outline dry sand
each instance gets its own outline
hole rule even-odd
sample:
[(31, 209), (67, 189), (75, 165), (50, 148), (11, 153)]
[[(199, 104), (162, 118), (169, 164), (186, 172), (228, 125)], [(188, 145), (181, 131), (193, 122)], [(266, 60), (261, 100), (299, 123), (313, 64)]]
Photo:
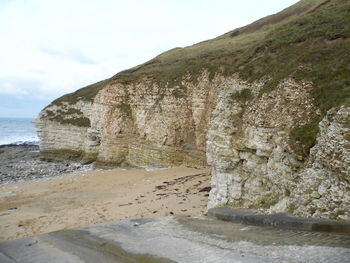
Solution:
[(68, 176), (33, 182), (10, 184), (0, 186), (0, 241), (8, 240), (65, 229), (125, 219), (138, 218), (148, 218), (166, 216), (171, 214), (188, 216), (203, 214), (206, 209), (209, 183), (210, 179), (208, 170), (179, 167), (175, 168), (149, 171), (143, 169), (92, 171), (76, 173)]

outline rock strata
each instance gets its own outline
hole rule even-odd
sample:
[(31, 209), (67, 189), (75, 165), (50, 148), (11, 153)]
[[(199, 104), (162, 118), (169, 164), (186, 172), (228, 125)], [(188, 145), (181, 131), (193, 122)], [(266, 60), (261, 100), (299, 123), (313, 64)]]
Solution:
[(262, 213), (288, 212), (298, 216), (350, 220), (350, 134), (349, 45), (350, 31), (349, 20), (350, 1), (302, 0), (289, 8), (218, 37), (192, 46), (170, 50), (143, 64), (117, 74), (110, 78), (61, 97), (42, 110), (36, 121), (42, 157), (48, 159), (78, 159), (85, 163), (93, 162), (101, 166), (150, 166), (165, 167), (182, 165), (196, 167), (210, 165), (212, 169), (212, 188), (210, 192), (208, 207), (227, 205), (240, 208), (253, 208)]
[[(298, 216), (349, 220), (350, 216), (349, 182), (350, 176), (349, 167), (350, 148), (349, 135), (350, 107), (332, 108), (319, 124), (320, 130), (316, 144), (310, 151), (309, 157), (302, 157), (291, 139), (291, 132), (294, 126), (300, 126), (309, 121), (308, 117), (317, 110), (308, 92), (311, 83), (298, 84), (291, 80), (283, 81), (274, 92), (258, 98), (259, 83), (251, 85), (234, 79), (229, 85), (223, 87), (219, 93), (217, 106), (214, 112), (208, 133), (207, 150), (207, 158), (212, 167), (212, 188), (208, 204), (209, 208), (224, 204), (228, 204), (234, 207), (249, 208), (255, 208), (265, 213), (290, 212)], [(233, 100), (240, 93), (245, 90), (250, 91), (251, 97), (249, 101)]]
[[(50, 105), (42, 111), (36, 121), (39, 137), (41, 141), (40, 147), (42, 154), (45, 158), (65, 159), (70, 158), (80, 158), (86, 161), (96, 160), (99, 165), (166, 166), (186, 165), (202, 167), (206, 165), (205, 155), (206, 143), (206, 135), (210, 117), (216, 101), (216, 88), (221, 81), (221, 77), (210, 81), (207, 72), (203, 72), (195, 85), (185, 79), (179, 84), (166, 89), (150, 81), (146, 80), (130, 84), (114, 83), (107, 86), (99, 92), (92, 103), (86, 103), (79, 101), (73, 104), (65, 103), (60, 108), (56, 105)], [(69, 113), (80, 108), (81, 114), (78, 118), (89, 118), (90, 126), (77, 125), (78, 117)]]
[[(37, 119), (42, 155), (46, 158), (79, 158), (85, 162), (96, 161), (98, 165), (111, 166), (176, 166), (180, 165), (203, 166), (208, 164), (212, 166), (212, 188), (209, 199), (208, 208), (223, 204), (244, 208), (254, 208), (264, 213), (289, 212), (298, 216), (349, 220), (350, 216), (349, 177), (350, 157), (349, 148), (349, 107), (332, 108), (319, 124), (320, 131), (315, 145), (306, 156), (301, 147), (292, 135), (293, 129), (311, 122), (314, 114), (321, 115), (310, 93), (313, 84), (309, 82), (297, 82), (291, 78), (281, 81), (273, 92), (260, 94), (265, 80), (249, 83), (236, 76), (229, 77), (217, 76), (211, 82), (205, 71), (195, 84), (183, 80), (183, 85), (187, 87), (185, 97), (178, 98), (173, 95), (173, 90), (167, 90), (160, 96), (161, 87), (144, 81), (131, 85), (114, 83), (99, 92), (92, 103), (79, 102), (85, 117), (89, 118), (91, 126), (87, 127), (61, 123), (47, 118), (47, 111), (57, 112), (60, 108), (54, 105), (46, 108)], [(66, 104), (66, 111), (78, 108), (78, 104)]]

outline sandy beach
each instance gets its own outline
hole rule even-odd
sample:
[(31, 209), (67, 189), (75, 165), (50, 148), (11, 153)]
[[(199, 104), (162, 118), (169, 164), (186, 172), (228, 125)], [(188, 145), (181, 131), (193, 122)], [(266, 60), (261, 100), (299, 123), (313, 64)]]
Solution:
[(203, 214), (206, 209), (210, 181), (209, 170), (180, 167), (148, 171), (144, 169), (117, 170), (95, 170), (76, 173), (69, 175), (36, 181), (32, 181), (0, 185), (0, 241), (9, 240), (65, 229), (85, 226), (124, 219), (141, 218), (151, 218), (172, 215), (178, 215), (189, 216)]

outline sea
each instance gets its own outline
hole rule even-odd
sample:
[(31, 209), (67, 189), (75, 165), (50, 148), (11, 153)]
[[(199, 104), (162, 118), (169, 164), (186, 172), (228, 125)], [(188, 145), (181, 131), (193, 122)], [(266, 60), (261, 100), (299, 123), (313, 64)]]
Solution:
[(35, 126), (33, 122), (35, 120), (31, 118), (0, 118), (0, 145), (17, 144), (15, 145), (26, 144), (39, 145), (39, 140), (37, 136)]

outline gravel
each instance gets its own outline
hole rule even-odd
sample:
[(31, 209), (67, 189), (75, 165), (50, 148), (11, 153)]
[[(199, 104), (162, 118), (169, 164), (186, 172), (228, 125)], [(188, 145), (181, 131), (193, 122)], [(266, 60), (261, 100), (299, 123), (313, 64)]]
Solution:
[(83, 165), (79, 163), (71, 161), (58, 162), (54, 162), (43, 160), (40, 157), (39, 146), (35, 145), (2, 145), (0, 148), (0, 184), (4, 184), (32, 180), (55, 177), (72, 173), (73, 172), (91, 170), (93, 165)]

